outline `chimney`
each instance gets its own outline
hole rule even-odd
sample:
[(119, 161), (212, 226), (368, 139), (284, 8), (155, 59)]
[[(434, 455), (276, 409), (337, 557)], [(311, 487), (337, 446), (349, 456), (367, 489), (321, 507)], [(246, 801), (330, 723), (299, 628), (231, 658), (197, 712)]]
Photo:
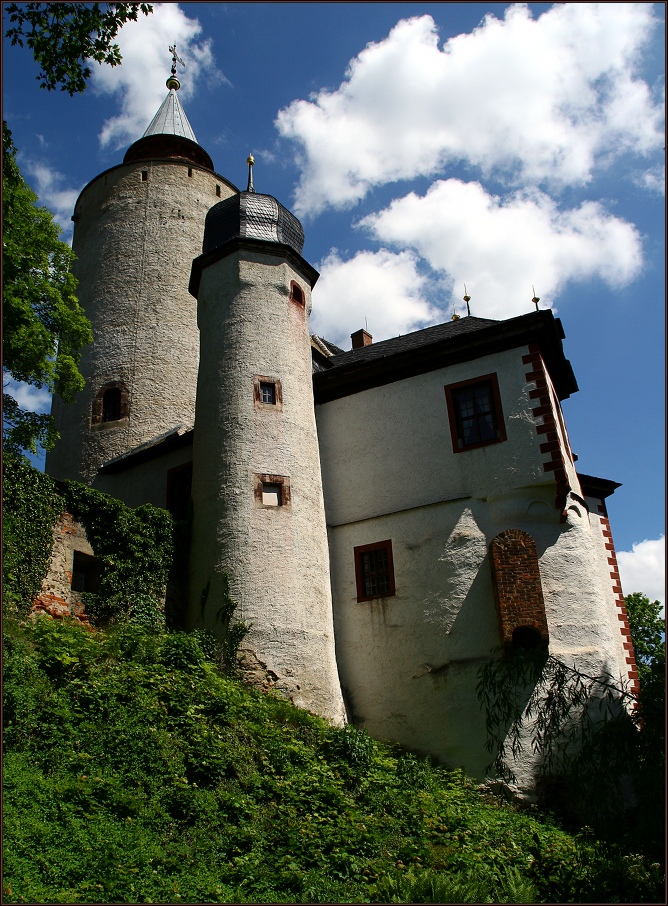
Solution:
[(352, 348), (353, 350), (361, 348), (372, 344), (373, 338), (365, 329), (361, 329), (352, 334), (351, 333)]

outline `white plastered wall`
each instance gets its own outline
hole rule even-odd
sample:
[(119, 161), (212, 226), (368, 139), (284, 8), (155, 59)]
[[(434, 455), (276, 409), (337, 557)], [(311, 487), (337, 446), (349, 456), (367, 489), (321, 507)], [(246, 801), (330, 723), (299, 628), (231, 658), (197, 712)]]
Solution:
[[(374, 735), (426, 752), (482, 778), (489, 756), (484, 747), (484, 720), (475, 692), (478, 670), (499, 642), (488, 551), (492, 538), (509, 527), (528, 532), (536, 542), (552, 653), (589, 671), (610, 670), (617, 656), (606, 591), (602, 583), (587, 512), (572, 501), (565, 524), (555, 504), (554, 476), (545, 470), (536, 427), (543, 419), (533, 416), (522, 356), (528, 350), (519, 348), (379, 387), (316, 407), (331, 558), (335, 632), (340, 675), (353, 719)], [(508, 440), (462, 453), (453, 452), (443, 385), (496, 372)], [(396, 596), (357, 602), (354, 547), (391, 539), (396, 586)], [(531, 763), (527, 760), (519, 776), (519, 786), (530, 786)]]

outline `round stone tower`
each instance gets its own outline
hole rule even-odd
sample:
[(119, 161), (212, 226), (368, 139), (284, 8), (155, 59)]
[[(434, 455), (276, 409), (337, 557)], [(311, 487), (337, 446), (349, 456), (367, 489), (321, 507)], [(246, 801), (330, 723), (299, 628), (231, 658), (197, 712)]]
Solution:
[(228, 576), (231, 598), (239, 604), (233, 618), (252, 624), (241, 646), (241, 664), (248, 678), (264, 686), (272, 686), (298, 704), (340, 725), (346, 720), (334, 650), (328, 547), (314, 409), (309, 321), (312, 288), (319, 274), (301, 257), (303, 234), (300, 222), (271, 196), (254, 193), (250, 178), (248, 190), (213, 206), (206, 219), (203, 254), (192, 263), (191, 292), (196, 296), (201, 343), (193, 454), (193, 530), (191, 552), (189, 623), (222, 634), (221, 611)]
[(84, 349), (80, 367), (87, 384), (74, 403), (63, 405), (55, 398), (53, 411), (62, 439), (47, 457), (46, 470), (56, 478), (73, 478), (92, 484), (100, 465), (180, 425), (193, 426), (199, 349), (195, 302), (187, 290), (192, 259), (200, 253), (206, 213), (217, 200), (237, 194), (237, 188), (215, 172), (210, 156), (198, 143), (177, 95), (179, 84), (173, 73), (167, 84), (169, 93), (145, 133), (126, 152), (123, 163), (99, 175), (84, 188), (75, 204), (73, 245), (79, 300), (92, 323), (94, 343)]

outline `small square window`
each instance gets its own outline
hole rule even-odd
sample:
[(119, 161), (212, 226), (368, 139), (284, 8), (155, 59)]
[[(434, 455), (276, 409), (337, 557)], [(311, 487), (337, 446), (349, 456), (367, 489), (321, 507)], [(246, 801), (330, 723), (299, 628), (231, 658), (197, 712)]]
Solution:
[(395, 584), (391, 540), (379, 542), (354, 548), (356, 582), (358, 602), (395, 595)]
[(258, 409), (275, 409), (282, 410), (282, 390), (281, 381), (274, 377), (262, 375), (255, 375), (253, 378), (255, 407)]
[(454, 452), (461, 452), (506, 440), (506, 435), (496, 374), (490, 374), (471, 381), (466, 381), (448, 385), (444, 388), (446, 397)]
[(289, 509), (291, 500), (290, 479), (286, 476), (271, 474), (256, 474), (254, 492), (256, 508), (274, 508)]

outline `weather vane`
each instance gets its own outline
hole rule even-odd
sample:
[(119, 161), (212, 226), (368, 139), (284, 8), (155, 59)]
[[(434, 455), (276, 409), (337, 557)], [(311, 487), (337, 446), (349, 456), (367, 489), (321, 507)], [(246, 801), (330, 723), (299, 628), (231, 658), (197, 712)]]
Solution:
[(177, 55), (176, 50), (176, 44), (172, 45), (174, 46), (169, 46), (169, 50), (172, 54), (172, 63), (171, 72), (173, 76), (176, 76), (177, 69), (176, 65), (178, 61), (185, 69), (185, 64), (183, 60)]
[(178, 90), (180, 87), (180, 83), (176, 75), (177, 68), (176, 64), (179, 63), (185, 68), (185, 62), (176, 54), (176, 43), (172, 46), (169, 46), (169, 50), (172, 54), (172, 64), (170, 77), (167, 79), (166, 84), (169, 90)]

